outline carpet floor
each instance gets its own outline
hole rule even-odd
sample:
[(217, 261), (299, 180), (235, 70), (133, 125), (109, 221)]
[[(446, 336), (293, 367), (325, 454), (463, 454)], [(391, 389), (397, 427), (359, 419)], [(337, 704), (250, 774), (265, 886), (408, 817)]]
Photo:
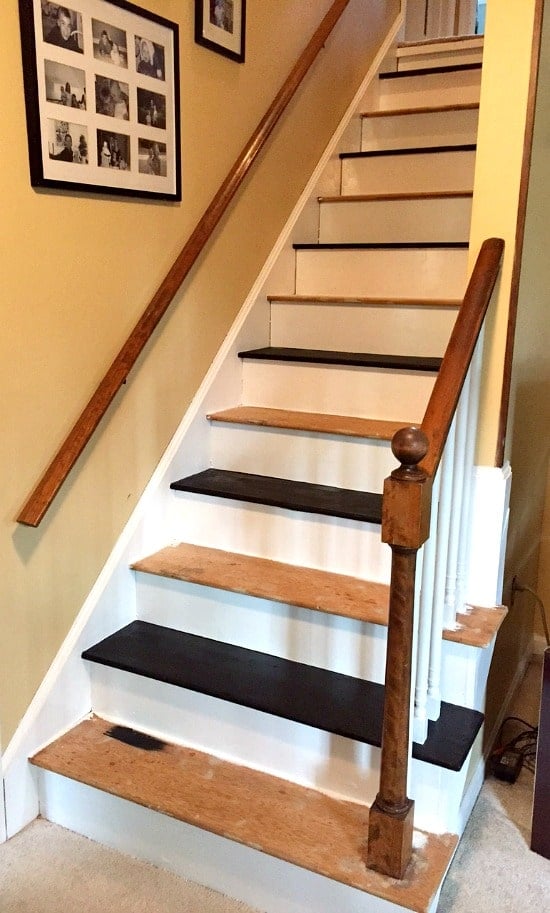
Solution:
[[(184, 880), (168, 872), (113, 851), (41, 819), (37, 819), (22, 832), (0, 847), (0, 913), (104, 913), (113, 909), (119, 913), (254, 913), (245, 905)], [(550, 902), (550, 862), (529, 850), (533, 775), (524, 769), (514, 786), (490, 778), (485, 782), (442, 890), (438, 913), (518, 913), (547, 909)], [(540, 665), (533, 664), (529, 669), (514, 706), (514, 711), (530, 722), (538, 720), (538, 695), (540, 688)]]

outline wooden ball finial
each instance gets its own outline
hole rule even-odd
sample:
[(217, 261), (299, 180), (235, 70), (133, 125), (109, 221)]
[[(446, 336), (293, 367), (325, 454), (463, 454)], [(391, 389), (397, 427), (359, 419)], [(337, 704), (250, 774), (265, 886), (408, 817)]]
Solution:
[(391, 444), (392, 452), (402, 466), (391, 474), (395, 477), (417, 477), (423, 473), (416, 467), (428, 453), (429, 441), (425, 433), (417, 425), (401, 428), (394, 436)]

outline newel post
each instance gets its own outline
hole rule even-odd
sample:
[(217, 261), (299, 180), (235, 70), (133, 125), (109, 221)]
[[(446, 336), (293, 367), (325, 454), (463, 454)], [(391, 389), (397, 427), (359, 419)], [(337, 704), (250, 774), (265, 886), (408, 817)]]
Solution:
[(418, 465), (427, 453), (429, 440), (420, 428), (410, 427), (399, 430), (392, 440), (392, 451), (401, 464), (385, 481), (383, 503), (382, 540), (391, 546), (392, 554), (383, 728), (382, 737), (380, 788), (370, 812), (367, 854), (367, 866), (393, 878), (402, 878), (411, 859), (414, 804), (407, 796), (407, 773), (408, 769), (415, 578), (417, 551), (428, 537), (430, 508), (431, 483)]

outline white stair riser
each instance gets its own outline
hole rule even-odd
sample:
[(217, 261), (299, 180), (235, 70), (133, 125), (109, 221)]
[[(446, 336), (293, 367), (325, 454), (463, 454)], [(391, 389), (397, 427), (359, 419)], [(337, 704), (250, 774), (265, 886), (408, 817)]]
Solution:
[(331, 295), (411, 298), (409, 297), (425, 297), (431, 300), (439, 298), (462, 298), (466, 285), (468, 251), (464, 248), (382, 248), (378, 249), (314, 249), (298, 250), (296, 260), (296, 293), (300, 295)]
[(433, 356), (443, 355), (456, 318), (456, 309), (443, 307), (383, 306), (337, 303), (339, 304), (271, 302), (271, 345), (352, 351), (357, 348), (361, 351), (391, 354)]
[(214, 422), (211, 434), (211, 464), (219, 468), (278, 477), (286, 477), (331, 486), (381, 492), (384, 480), (397, 465), (388, 442), (307, 433), (249, 426), (240, 426)]
[(246, 359), (243, 369), (243, 400), (247, 405), (320, 412), (411, 423), (421, 421), (436, 377), (430, 372), (386, 371), (382, 369), (293, 363), (270, 363)]
[(384, 682), (386, 627), (353, 620), (245, 595), (147, 574), (137, 574), (138, 619), (204, 637), (336, 672), (381, 683)]
[(387, 155), (346, 158), (342, 159), (342, 193), (347, 195), (442, 191), (472, 191), (474, 178), (475, 158), (475, 151), (462, 150), (431, 153), (423, 152), (400, 155)]
[(471, 210), (471, 197), (450, 197), (436, 199), (416, 199), (325, 202), (320, 205), (320, 218), (319, 241), (323, 243), (445, 242), (469, 241)]
[(228, 550), (270, 559), (362, 577), (378, 582), (388, 583), (390, 578), (391, 550), (381, 543), (380, 525), (326, 516), (316, 515), (219, 498), (210, 498), (184, 493), (175, 493), (172, 503), (172, 536), (174, 542), (186, 541), (193, 544)]
[(410, 76), (386, 79), (381, 79), (367, 91), (363, 110), (386, 110), (423, 105), (435, 105), (471, 102), (478, 102), (480, 97), (481, 69), (438, 73), (426, 73), (419, 76)]
[(89, 664), (92, 687), (92, 708), (94, 713), (114, 723), (130, 727), (176, 744), (180, 744), (302, 784), (370, 803), (374, 800), (378, 787), (379, 765), (379, 749), (285, 719), (182, 688), (96, 664)]
[[(92, 663), (92, 711), (115, 724), (128, 726), (177, 744), (181, 744), (314, 788), (349, 799), (372, 804), (379, 787), (380, 749), (307, 726), (191, 691)], [(457, 773), (415, 760), (411, 762), (409, 796), (416, 800), (415, 827), (439, 833), (455, 828), (468, 763)]]
[(477, 134), (478, 109), (467, 109), (469, 110), (448, 111), (378, 117), (362, 117), (361, 151), (389, 149), (410, 148), (429, 146), (474, 143)]

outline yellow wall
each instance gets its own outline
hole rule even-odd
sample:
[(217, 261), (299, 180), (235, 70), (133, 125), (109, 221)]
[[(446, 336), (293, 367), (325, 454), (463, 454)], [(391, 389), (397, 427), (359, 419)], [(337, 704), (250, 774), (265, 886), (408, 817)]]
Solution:
[(5, 746), (28, 705), (217, 350), (302, 189), (400, 7), (398, 0), (352, 0), (338, 27), (251, 179), (217, 232), (209, 253), (193, 270), (163, 328), (157, 333), (60, 497), (37, 531), (14, 524), (14, 517), (122, 343), (298, 56), (331, 4), (331, 0), (248, 0), (247, 61), (242, 66), (193, 43), (192, 2), (148, 0), (148, 8), (180, 24), (183, 170), (183, 203), (171, 204), (36, 191), (29, 184), (17, 6), (13, 1), (3, 7), (0, 83), (5, 87), (0, 149), (0, 258), (2, 275), (0, 353), (2, 406), (0, 566), (3, 572), (0, 605), (0, 722)]
[[(528, 585), (536, 586), (549, 446), (550, 414), (550, 337), (548, 315), (550, 275), (548, 210), (550, 205), (548, 170), (550, 107), (550, 14), (547, 8), (543, 30), (532, 157), (519, 294), (510, 405), (505, 455), (512, 467), (510, 522), (504, 581), (504, 600), (511, 609), (496, 644), (487, 697), (487, 712), (490, 722), (496, 718), (518, 669), (531, 650), (533, 603), (524, 594), (511, 601), (511, 580), (515, 576)], [(525, 128), (525, 111), (531, 59), (531, 39), (539, 0), (488, 0), (478, 164), (476, 171), (475, 241), (493, 234), (505, 237), (507, 248), (497, 302), (497, 312), (492, 323), (494, 334), (489, 350), (489, 368), (485, 377), (482, 408), (483, 423), (478, 456), (481, 463), (492, 465), (497, 450), (500, 389), (506, 334), (516, 226), (516, 212)], [(541, 564), (541, 574), (550, 575), (550, 570)]]

